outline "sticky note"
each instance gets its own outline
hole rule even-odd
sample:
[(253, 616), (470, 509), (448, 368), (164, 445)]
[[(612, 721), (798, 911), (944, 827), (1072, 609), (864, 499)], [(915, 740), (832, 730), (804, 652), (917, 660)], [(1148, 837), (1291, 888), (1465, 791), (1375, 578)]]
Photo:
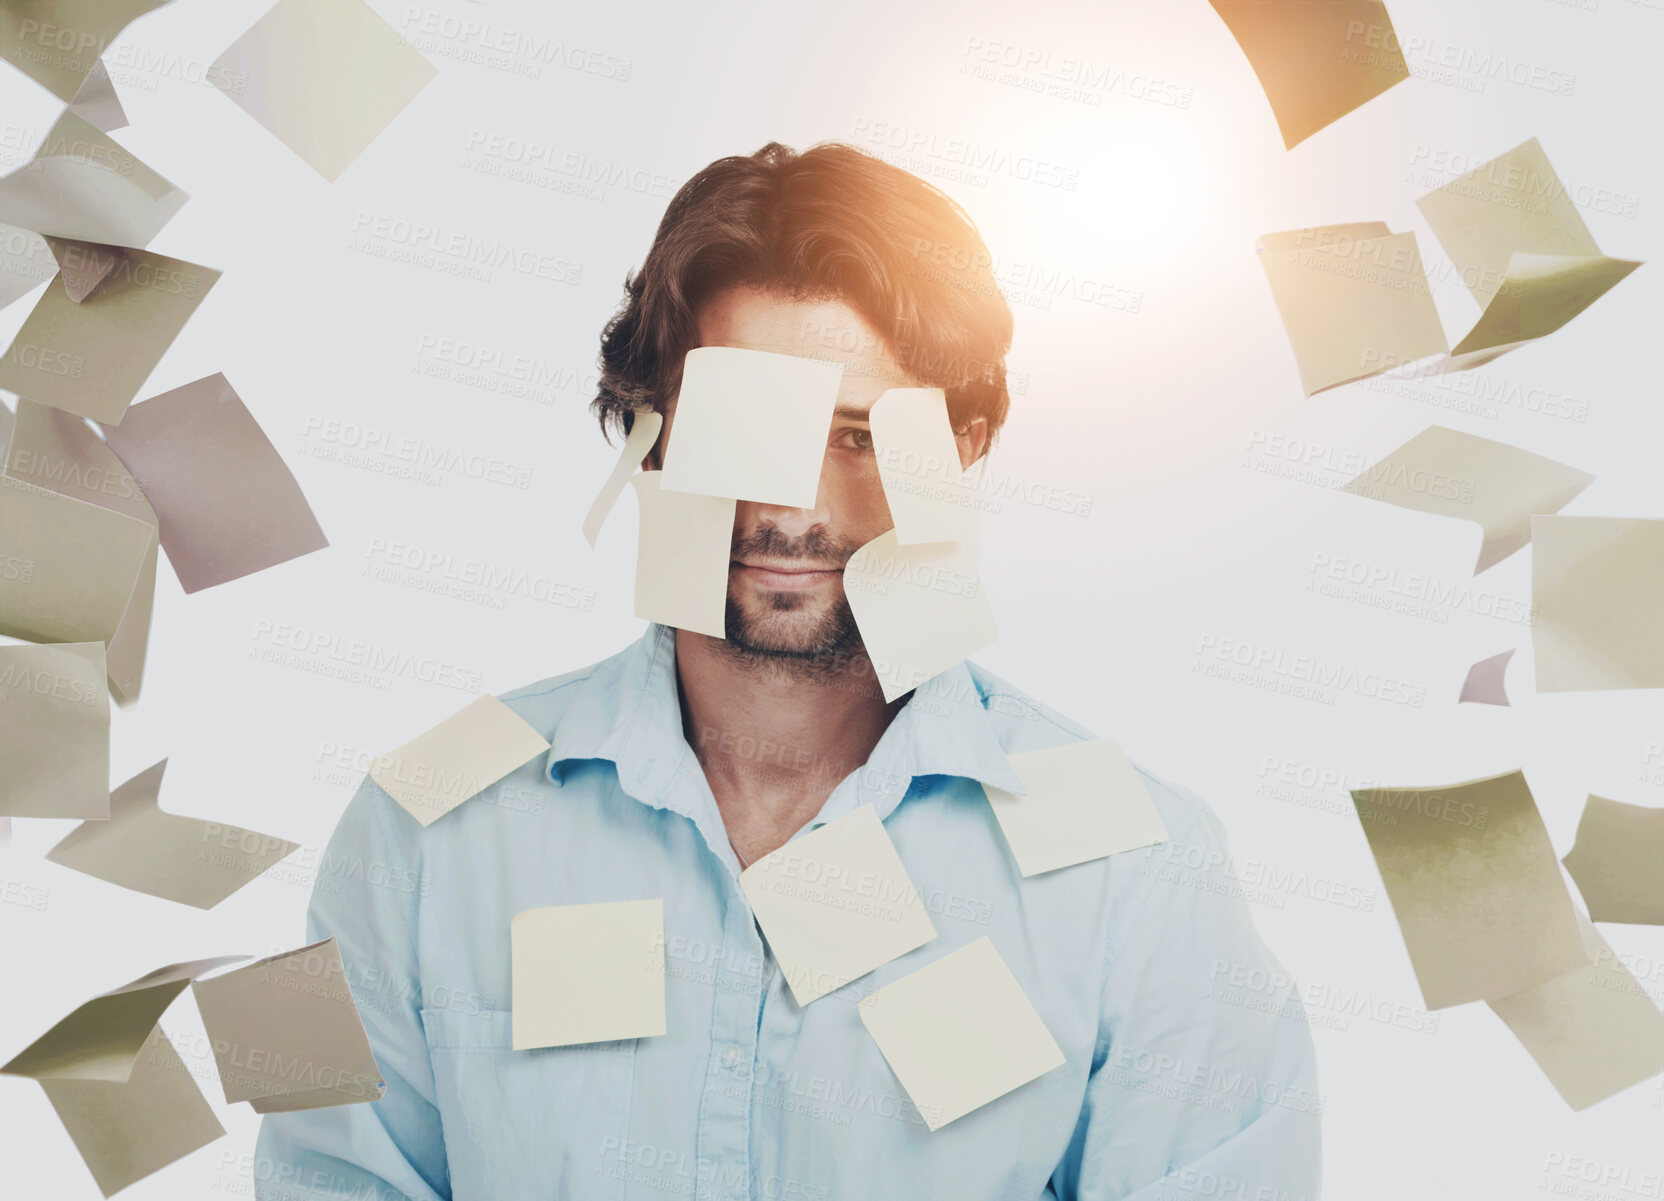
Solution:
[(861, 1019), (932, 1132), (1064, 1064), (1065, 1056), (990, 939), (985, 936), (868, 995), (858, 1007)]
[(937, 937), (936, 931), (880, 819), (870, 804), (792, 840), (754, 863), (740, 874), (740, 884), (798, 1005), (806, 1005)]
[(516, 913), (511, 926), (512, 976), (512, 1044), (518, 1050), (660, 1036), (666, 1032), (663, 900), (654, 899), (542, 907)]

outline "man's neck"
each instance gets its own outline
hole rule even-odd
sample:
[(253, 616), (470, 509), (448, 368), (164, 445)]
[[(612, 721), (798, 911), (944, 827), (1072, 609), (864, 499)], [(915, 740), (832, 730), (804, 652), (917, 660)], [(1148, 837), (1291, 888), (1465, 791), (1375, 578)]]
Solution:
[(677, 673), (685, 736), (700, 762), (742, 867), (779, 847), (818, 812), (839, 781), (864, 764), (902, 703), (887, 704), (863, 652), (811, 672), (796, 670), (791, 663), (738, 655), (723, 641), (683, 630), (676, 634)]

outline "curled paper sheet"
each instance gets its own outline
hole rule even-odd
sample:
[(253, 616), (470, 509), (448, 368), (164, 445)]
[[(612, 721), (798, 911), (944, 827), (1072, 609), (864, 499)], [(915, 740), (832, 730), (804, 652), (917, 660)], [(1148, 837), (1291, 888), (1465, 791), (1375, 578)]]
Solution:
[(15, 817), (102, 819), (109, 816), (109, 699), (105, 684), (106, 666), (102, 642), (0, 646), (0, 766), (0, 816)]
[(42, 642), (108, 642), (115, 638), (132, 608), (136, 590), (142, 590), (145, 566), (155, 534), (151, 526), (133, 517), (7, 476), (0, 476), (0, 634)]
[(186, 203), (189, 196), (72, 111), (66, 110), (47, 134), (32, 160), (0, 179), (0, 220), (49, 236), (128, 247), (145, 247)]
[(814, 508), (842, 373), (841, 365), (815, 359), (744, 348), (699, 346), (686, 354), (659, 486), (666, 492), (683, 492), (806, 509)]
[(135, 396), (219, 277), (217, 270), (139, 250), (131, 250), (93, 293), (76, 303), (60, 280), (50, 284), (0, 361), (0, 387), (109, 425), (119, 423)]
[(207, 79), (327, 180), (335, 180), (436, 75), (436, 68), (363, 0), (280, 0), (213, 63)]
[(1579, 888), (1593, 921), (1664, 925), (1664, 873), (1659, 872), (1664, 860), (1664, 809), (1634, 806), (1590, 794), (1579, 824), (1574, 846), (1562, 860)]
[(67, 103), (78, 98), (90, 74), (100, 67), (100, 56), (133, 20), (166, 4), (170, 0), (0, 0), (0, 56)]
[(859, 1007), (860, 1017), (931, 1132), (1066, 1063), (1066, 1057), (990, 939), (985, 936), (864, 997)]
[(1114, 739), (1102, 738), (1006, 756), (1026, 789), (1020, 796), (984, 783), (984, 791), (1022, 873), (1026, 877), (1165, 841), (1169, 835), (1139, 776)]
[(521, 1050), (660, 1036), (666, 1034), (664, 904), (662, 899), (540, 907), (519, 912), (511, 923), (512, 983), (512, 1047)]
[(1533, 641), (1538, 692), (1664, 687), (1664, 609), (1658, 602), (1664, 594), (1664, 520), (1611, 517), (1536, 516), (1532, 520), (1533, 557), (1532, 566)]
[(52, 279), (59, 270), (48, 242), (31, 230), (0, 224), (0, 309), (8, 306), (28, 293), (41, 283)]
[[(936, 930), (873, 806), (863, 805), (764, 856), (741, 873), (738, 880), (798, 1005), (806, 1005), (937, 937)], [(851, 904), (862, 881), (862, 896), (875, 898), (877, 903), (861, 906)]]
[(59, 269), (65, 291), (71, 301), (80, 303), (95, 291), (126, 258), (127, 248), (53, 237), (47, 239)]
[(1249, 60), (1274, 113), (1287, 150), (1411, 75), (1382, 0), (1210, 0)]
[(40, 1079), (98, 1080), (119, 1083), (129, 1081), (136, 1063), (162, 1013), (197, 975), (239, 960), (239, 956), (223, 956), (167, 965), (83, 1003), (0, 1068), (0, 1073)]
[(298, 848), (299, 844), (235, 826), (162, 812), (158, 796), (167, 763), (165, 759), (121, 785), (111, 794), (108, 819), (83, 822), (45, 855), (49, 861), (135, 891), (203, 909), (212, 908)]
[(1470, 668), (1459, 697), (1459, 703), (1478, 703), (1506, 707), (1510, 706), (1505, 687), (1505, 671), (1516, 650), (1509, 650), (1476, 663)]
[(976, 542), (938, 543), (899, 546), (893, 529), (865, 544), (850, 559), (844, 569), (844, 591), (886, 701), (901, 696), (998, 638), (993, 610), (981, 585)]
[(1478, 322), (1451, 352), (1445, 370), (1464, 370), (1484, 364), (1521, 345), (1559, 329), (1641, 264), (1602, 255), (1566, 190), (1534, 138), (1418, 200), (1418, 206), (1483, 311)]
[(976, 538), (981, 494), (966, 476), (948, 414), (944, 391), (939, 388), (894, 388), (886, 390), (873, 404), (868, 414), (874, 454), (898, 544), (963, 541)]
[(549, 748), (551, 744), (501, 700), (487, 694), (408, 743), (372, 761), (368, 774), (425, 827)]
[(1520, 992), (1488, 1000), (1489, 1007), (1501, 1018), (1546, 1074), (1554, 1087), (1573, 1110), (1580, 1110), (1664, 1071), (1664, 1015), (1591, 923), (1578, 912), (1578, 926), (1592, 963)]
[(663, 416), (657, 412), (639, 412), (634, 415), (631, 428), (612, 471), (598, 493), (583, 522), (582, 530), (587, 542), (593, 549), (601, 528), (634, 473), (656, 441), (663, 424)]
[(639, 528), (633, 611), (638, 618), (723, 639), (736, 502), (732, 499), (663, 490), (660, 471), (640, 472), (629, 479), (637, 494)]
[(129, 410), (119, 425), (104, 426), (109, 446), (136, 478), (156, 511), (161, 542), (186, 594), (258, 572), (329, 545), (292, 472), (223, 374), (215, 374), (146, 400)]
[(1406, 509), (1466, 519), (1478, 523), (1483, 534), (1474, 573), (1483, 571), (1530, 543), (1533, 515), (1555, 513), (1574, 498), (1595, 478), (1589, 473), (1500, 442), (1440, 426), (1429, 427), (1348, 483), (1343, 491)]
[(127, 126), (129, 122), (103, 60), (97, 60), (70, 104), (70, 110), (94, 127), (105, 133)]
[(217, 1139), (225, 1132), (190, 1071), (160, 1025), (156, 1025), (135, 1059), (131, 1074), (123, 1083), (96, 1079), (48, 1078), (38, 1081), (105, 1198)]
[(83, 419), (58, 409), (21, 398), (14, 434), (3, 460), (9, 476), (141, 521), (152, 528), (153, 536), (120, 621), (107, 644), (106, 663), (112, 693), (123, 706), (136, 702), (142, 682), (153, 608), (157, 564), (156, 515), (137, 482), (108, 446), (93, 433)]
[(1294, 352), (1306, 396), (1359, 379), (1447, 350), (1448, 344), (1429, 289), (1414, 232), (1392, 234), (1383, 222), (1363, 222), (1266, 234), (1259, 240), (1259, 257)]
[(226, 1102), (248, 1101), (256, 1113), (285, 1112), (380, 1100), (386, 1088), (354, 1001), (337, 944), (332, 938), (192, 982), (191, 987), (213, 1049)]
[(1576, 916), (1547, 833), (1522, 772), (1516, 771), (1444, 787), (1354, 789), (1352, 796), (1429, 1010), (1509, 995), (1588, 966), (1592, 960), (1579, 935)]

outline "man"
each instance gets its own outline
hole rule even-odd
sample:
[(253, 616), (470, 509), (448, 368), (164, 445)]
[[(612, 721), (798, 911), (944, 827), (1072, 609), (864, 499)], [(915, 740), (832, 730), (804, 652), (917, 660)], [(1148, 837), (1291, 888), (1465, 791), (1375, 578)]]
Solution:
[[(1230, 893), (1223, 833), (1196, 797), (1140, 772), (1168, 842), (1024, 878), (1014, 867), (982, 787), (1022, 790), (1005, 756), (1091, 737), (1075, 724), (965, 661), (887, 704), (845, 597), (841, 570), (853, 552), (891, 526), (866, 412), (887, 387), (942, 387), (963, 467), (985, 454), (1007, 413), (1004, 365), (1012, 323), (977, 230), (953, 202), (921, 180), (845, 145), (822, 145), (800, 155), (774, 144), (704, 169), (675, 196), (602, 344), (601, 419), (620, 426), (650, 408), (665, 417), (649, 470), (674, 448), (680, 367), (692, 347), (726, 346), (822, 358), (843, 368), (814, 509), (736, 504), (724, 639), (651, 624), (641, 641), (599, 664), (501, 697), (552, 749), (425, 828), (368, 778), (344, 813), (309, 912), (309, 938), (337, 937), (388, 1091), (380, 1102), (266, 1117), (254, 1172), (262, 1197), (569, 1198), (1138, 1198), (1304, 1201), (1317, 1195), (1319, 1101), (1309, 1032), (1287, 979)], [(873, 807), (939, 935), (824, 997), (799, 1006), (738, 882), (745, 865), (864, 806)], [(862, 997), (986, 936), (1065, 1055), (1063, 1064), (933, 1131), (860, 1020)], [(513, 1050), (510, 921), (528, 908), (663, 898), (667, 1033), (655, 1038)]]

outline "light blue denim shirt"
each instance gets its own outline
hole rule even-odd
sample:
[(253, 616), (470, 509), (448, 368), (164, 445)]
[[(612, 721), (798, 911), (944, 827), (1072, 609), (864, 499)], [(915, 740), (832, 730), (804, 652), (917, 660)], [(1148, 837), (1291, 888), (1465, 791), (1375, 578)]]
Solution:
[[(737, 884), (739, 865), (680, 717), (673, 630), (653, 625), (639, 642), (597, 665), (502, 696), (553, 748), (426, 828), (366, 777), (332, 837), (308, 910), (308, 940), (336, 937), (388, 1091), (381, 1101), (265, 1117), (253, 1171), (259, 1198), (455, 1198), (459, 1201), (697, 1198), (842, 1201), (1098, 1198), (1310, 1201), (1318, 1195), (1320, 1111), (1311, 1038), (1294, 989), (1233, 895), (1219, 820), (1194, 795), (1140, 772), (1170, 834), (1167, 844), (1021, 878), (980, 785), (1021, 790), (1005, 753), (1069, 743), (1090, 734), (973, 665), (962, 663), (915, 690), (863, 765), (846, 774), (804, 833), (865, 804), (876, 808), (938, 930), (937, 938), (806, 1007), (796, 1004)], [(1065, 1065), (932, 1132), (859, 1020), (858, 1001), (872, 991), (984, 936), (990, 938), (1067, 1057)], [(664, 899), (668, 1033), (630, 1041), (521, 1051), (511, 1049), (510, 920), (531, 907), (654, 898)], [(803, 767), (789, 751), (767, 746), (724, 748), (765, 769)]]

